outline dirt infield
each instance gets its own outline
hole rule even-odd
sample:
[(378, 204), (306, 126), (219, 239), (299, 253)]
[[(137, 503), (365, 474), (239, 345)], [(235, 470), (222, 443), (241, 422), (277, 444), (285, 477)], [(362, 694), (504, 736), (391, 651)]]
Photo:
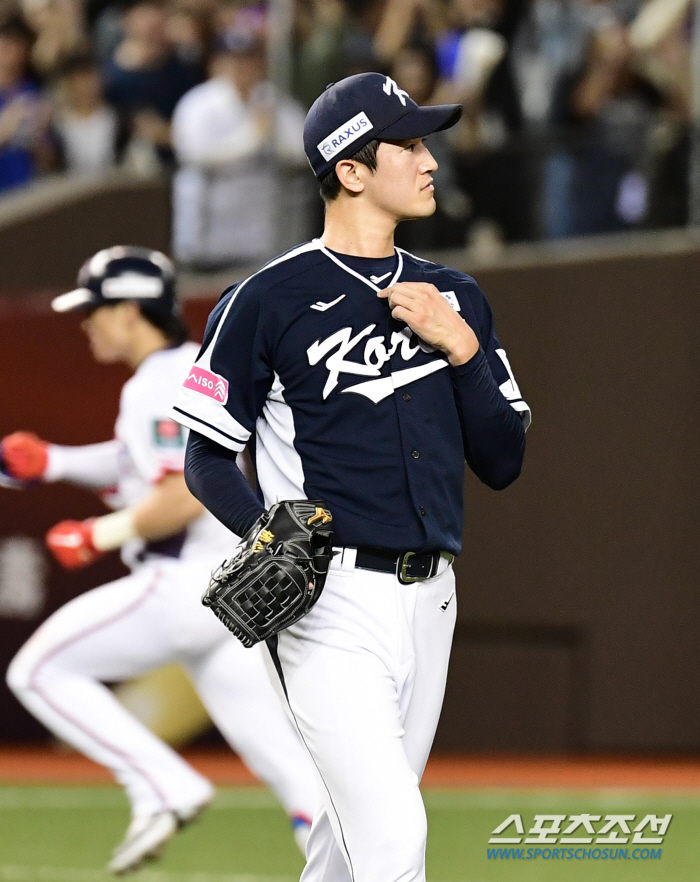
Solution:
[[(615, 756), (581, 757), (482, 755), (441, 755), (430, 758), (423, 781), (427, 786), (461, 787), (551, 787), (574, 788), (624, 787), (700, 790), (700, 758), (619, 757)], [(104, 783), (113, 780), (107, 771), (78, 754), (56, 747), (0, 747), (0, 783), (56, 783), (69, 784)], [(236, 756), (224, 749), (207, 750), (185, 750), (182, 755), (195, 767), (218, 785), (255, 785), (257, 781)]]

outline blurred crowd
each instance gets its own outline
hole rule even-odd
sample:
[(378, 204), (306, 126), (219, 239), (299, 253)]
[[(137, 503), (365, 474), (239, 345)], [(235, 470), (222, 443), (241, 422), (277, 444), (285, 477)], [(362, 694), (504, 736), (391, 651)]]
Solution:
[[(303, 187), (295, 192), (305, 164), (300, 135), (306, 110), (327, 84), (353, 73), (377, 69), (389, 75), (419, 103), (460, 102), (466, 108), (459, 126), (428, 141), (441, 166), (436, 176), (438, 208), (435, 217), (404, 226), (402, 245), (429, 248), (570, 236), (634, 228), (680, 225), (687, 221), (692, 0), (291, 0), (291, 69), (287, 82), (272, 82), (268, 72), (275, 4), (248, 0), (0, 0), (0, 195), (51, 171), (96, 174), (118, 165), (144, 175), (160, 170), (173, 175), (174, 251), (181, 261), (205, 267), (270, 255), (295, 204), (304, 205)], [(285, 215), (280, 219), (279, 189), (285, 193)]]

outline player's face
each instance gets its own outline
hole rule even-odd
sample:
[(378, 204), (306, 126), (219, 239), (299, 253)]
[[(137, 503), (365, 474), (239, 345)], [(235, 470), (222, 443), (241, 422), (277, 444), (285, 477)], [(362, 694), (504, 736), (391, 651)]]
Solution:
[(432, 173), (439, 167), (422, 138), (406, 141), (398, 142), (388, 141), (380, 143), (377, 152), (377, 168), (373, 174), (366, 175), (364, 179), (365, 194), (374, 205), (390, 215), (397, 221), (433, 215), (436, 208)]
[(88, 338), (93, 357), (100, 363), (112, 363), (124, 360), (130, 346), (133, 330), (133, 326), (131, 304), (122, 303), (112, 306), (101, 306), (90, 313), (82, 322), (82, 327)]

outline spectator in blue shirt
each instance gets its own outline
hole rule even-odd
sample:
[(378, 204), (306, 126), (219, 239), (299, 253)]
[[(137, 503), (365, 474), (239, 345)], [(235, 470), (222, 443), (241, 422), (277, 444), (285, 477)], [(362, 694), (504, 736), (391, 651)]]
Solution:
[(51, 166), (53, 159), (53, 152), (48, 134), (50, 111), (47, 104), (43, 101), (39, 88), (29, 77), (29, 60), (33, 37), (32, 33), (21, 17), (13, 17), (0, 24), (0, 192), (29, 183), (39, 171)]
[(112, 57), (105, 66), (105, 96), (130, 125), (132, 136), (144, 143), (150, 145), (161, 161), (173, 161), (170, 146), (170, 120), (175, 106), (181, 97), (205, 77), (199, 65), (185, 62), (176, 53), (167, 36), (167, 16), (165, 8), (156, 0), (139, 0), (124, 15), (123, 24), (125, 36)]

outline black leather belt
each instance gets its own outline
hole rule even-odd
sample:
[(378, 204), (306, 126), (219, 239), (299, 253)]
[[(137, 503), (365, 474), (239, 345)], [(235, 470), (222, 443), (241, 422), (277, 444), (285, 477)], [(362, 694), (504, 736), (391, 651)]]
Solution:
[(355, 565), (358, 568), (395, 574), (402, 584), (426, 580), (437, 574), (440, 560), (444, 557), (450, 564), (455, 556), (447, 552), (437, 551), (417, 553), (411, 551), (398, 553), (394, 551), (378, 548), (361, 547), (357, 549)]

